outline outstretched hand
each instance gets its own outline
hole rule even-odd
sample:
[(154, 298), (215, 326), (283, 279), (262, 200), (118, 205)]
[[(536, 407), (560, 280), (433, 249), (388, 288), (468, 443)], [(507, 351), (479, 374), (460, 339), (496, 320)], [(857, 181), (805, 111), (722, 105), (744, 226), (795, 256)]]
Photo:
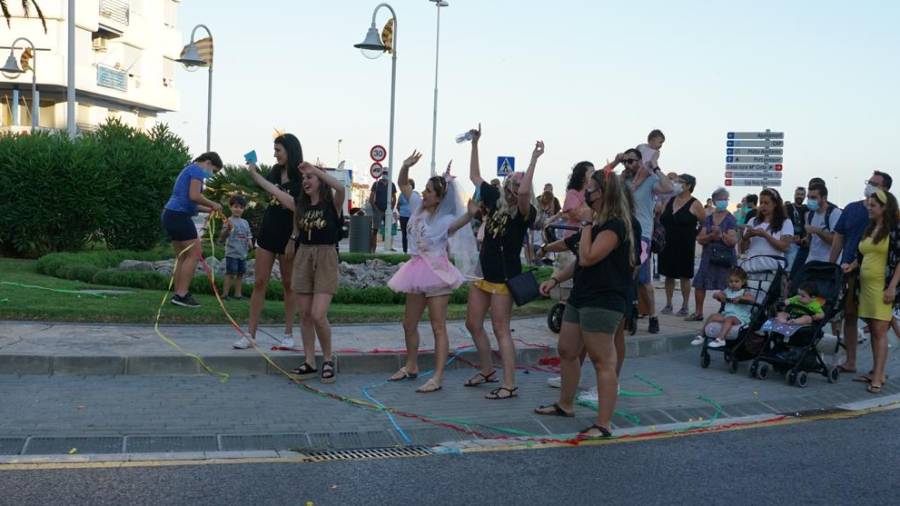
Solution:
[(478, 142), (481, 136), (482, 132), (482, 128), (480, 122), (477, 129), (473, 129), (469, 131), (470, 134), (472, 138), (472, 142)]
[(418, 152), (419, 151), (414, 150), (412, 154), (403, 162), (403, 166), (409, 168), (415, 165), (422, 157), (422, 153)]
[(535, 159), (539, 158), (540, 156), (544, 154), (545, 150), (544, 143), (542, 140), (537, 140), (539, 141), (536, 141), (535, 147), (532, 154), (532, 158)]

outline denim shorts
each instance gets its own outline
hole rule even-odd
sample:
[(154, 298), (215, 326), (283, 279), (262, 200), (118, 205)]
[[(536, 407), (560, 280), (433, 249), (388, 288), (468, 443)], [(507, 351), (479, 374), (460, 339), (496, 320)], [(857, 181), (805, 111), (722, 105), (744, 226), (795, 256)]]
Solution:
[(246, 273), (246, 260), (238, 258), (230, 257), (226, 257), (226, 274), (233, 275), (242, 275)]

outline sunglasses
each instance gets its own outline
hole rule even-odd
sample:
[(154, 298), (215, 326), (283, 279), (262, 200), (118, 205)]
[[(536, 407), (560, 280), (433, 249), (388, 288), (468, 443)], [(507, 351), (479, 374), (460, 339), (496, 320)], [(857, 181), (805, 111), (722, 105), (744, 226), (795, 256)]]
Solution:
[(638, 159), (623, 159), (623, 163), (626, 164), (630, 164), (638, 162)]

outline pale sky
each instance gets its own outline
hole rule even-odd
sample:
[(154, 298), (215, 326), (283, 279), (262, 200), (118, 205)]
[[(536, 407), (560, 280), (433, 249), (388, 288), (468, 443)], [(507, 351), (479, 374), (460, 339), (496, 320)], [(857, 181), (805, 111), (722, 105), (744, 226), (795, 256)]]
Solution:
[[(455, 175), (468, 175), (469, 144), (455, 144), (454, 136), (481, 122), (484, 130), (480, 156), (485, 177), (495, 174), (497, 155), (515, 155), (517, 169), (524, 171), (535, 139), (544, 139), (547, 151), (538, 166), (535, 185), (551, 182), (561, 196), (572, 165), (583, 159), (600, 165), (618, 152), (643, 142), (651, 128), (661, 128), (668, 138), (659, 161), (664, 170), (691, 173), (699, 179), (696, 196), (704, 200), (724, 179), (726, 132), (770, 129), (785, 132), (785, 194), (817, 175), (827, 180), (833, 202), (861, 199), (865, 178), (876, 168), (900, 175), (893, 150), (900, 131), (900, 103), (895, 92), (900, 84), (900, 35), (896, 32), (900, 3), (888, 0), (714, 2), (687, 0), (604, 1), (452, 0), (442, 11), (437, 160), (439, 171), (452, 159)], [(213, 146), (227, 162), (241, 163), (243, 153), (256, 148), (262, 162), (271, 162), (273, 128), (297, 134), (307, 159), (336, 164), (340, 139), (342, 157), (354, 163), (354, 181), (369, 182), (369, 147), (388, 143), (390, 57), (367, 61), (353, 45), (363, 39), (377, 1), (258, 0), (254, 3), (184, 0), (178, 20), (186, 42), (195, 23), (208, 24), (215, 37)], [(435, 6), (427, 0), (398, 0), (392, 3), (399, 16), (395, 166), (415, 147), (426, 154), (411, 175), (423, 183), (429, 170), (434, 76)], [(206, 73), (178, 71), (176, 83), (181, 92), (181, 111), (163, 117), (197, 154), (205, 147)], [(733, 190), (732, 201), (758, 187)], [(388, 20), (388, 10), (379, 12), (379, 29)]]

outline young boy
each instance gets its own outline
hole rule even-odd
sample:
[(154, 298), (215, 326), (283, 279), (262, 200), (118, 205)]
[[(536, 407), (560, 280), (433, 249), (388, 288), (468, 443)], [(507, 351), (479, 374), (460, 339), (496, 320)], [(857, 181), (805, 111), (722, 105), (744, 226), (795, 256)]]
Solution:
[(777, 313), (776, 322), (792, 325), (796, 325), (800, 326), (809, 325), (824, 318), (824, 310), (822, 305), (823, 301), (819, 298), (817, 289), (815, 283), (804, 283), (799, 287), (796, 295), (786, 300), (786, 306), (785, 311)]
[(230, 300), (229, 293), (234, 284), (234, 299), (242, 300), (242, 282), (246, 269), (246, 258), (252, 245), (252, 233), (248, 222), (241, 217), (246, 207), (246, 201), (244, 197), (237, 195), (231, 198), (229, 202), (231, 216), (225, 223), (220, 239), (224, 241), (227, 236), (225, 248), (226, 264), (226, 272), (223, 290), (223, 299)]

